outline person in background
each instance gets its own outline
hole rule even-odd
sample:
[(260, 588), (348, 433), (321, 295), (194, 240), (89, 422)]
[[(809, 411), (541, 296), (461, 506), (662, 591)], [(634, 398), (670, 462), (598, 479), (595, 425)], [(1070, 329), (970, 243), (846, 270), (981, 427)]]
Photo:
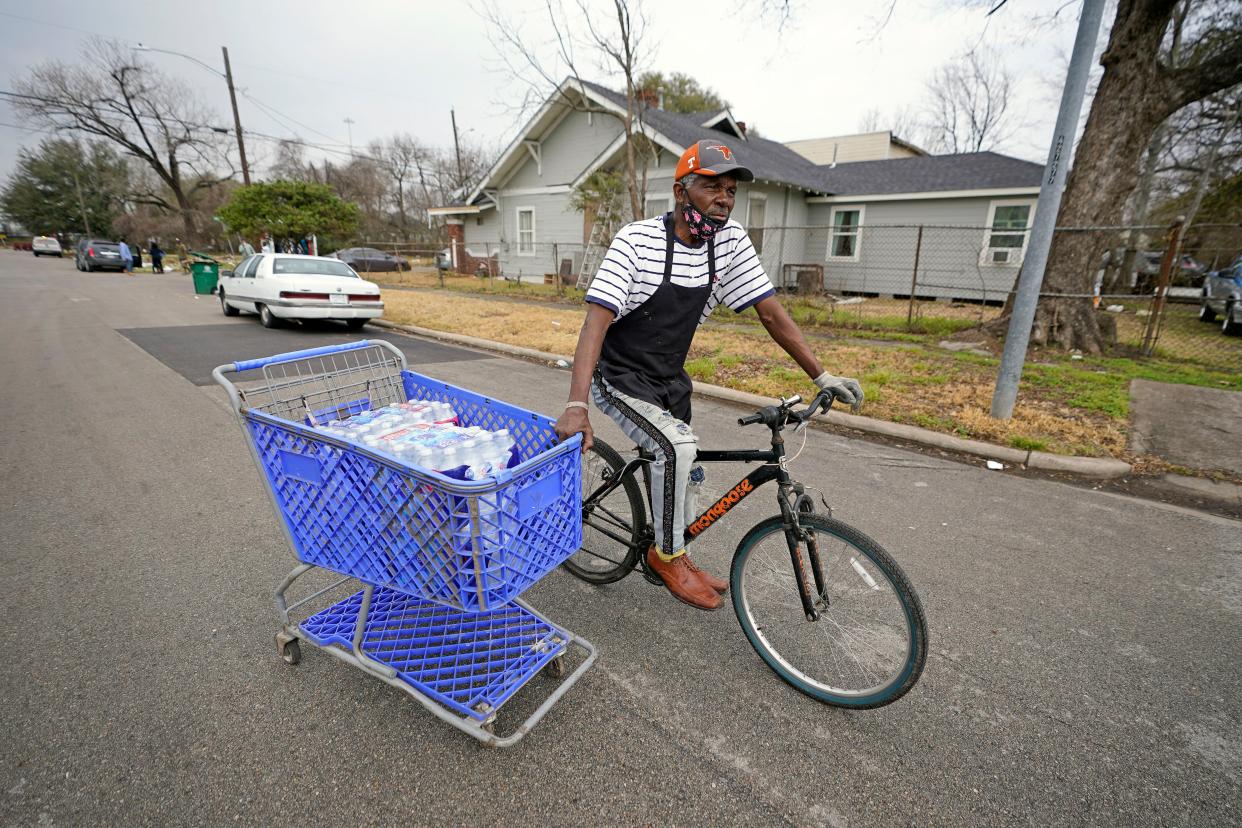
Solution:
[(160, 273), (164, 273), (163, 264), (164, 251), (159, 246), (157, 240), (153, 239), (149, 243), (149, 254), (151, 258), (152, 268), (153, 272)]
[(273, 242), (270, 236), (266, 232), (262, 234), (260, 241), (260, 250), (264, 253), (275, 253), (275, 248)]
[(136, 270), (141, 271), (142, 267), (142, 258), (140, 244), (136, 243), (131, 249), (133, 260), (133, 265)]
[(255, 253), (255, 248), (249, 242), (249, 241), (243, 238), (239, 246), (238, 253), (243, 257), (253, 256)]
[(298, 241), (297, 246), (297, 252), (303, 255), (308, 255), (308, 250), (307, 243), (305, 238), (303, 238)]
[(118, 243), (120, 259), (122, 260), (124, 272), (133, 274), (133, 258), (131, 250), (126, 241), (125, 237), (121, 236)]

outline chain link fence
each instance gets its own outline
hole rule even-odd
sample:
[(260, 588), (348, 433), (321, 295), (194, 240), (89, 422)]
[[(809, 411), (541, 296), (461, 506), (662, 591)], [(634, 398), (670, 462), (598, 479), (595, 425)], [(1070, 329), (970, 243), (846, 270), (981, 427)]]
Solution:
[[(982, 328), (1000, 317), (1017, 281), (1030, 233), (1025, 226), (876, 225), (844, 226), (786, 226), (750, 230), (750, 236), (771, 279), (799, 324), (875, 332), (878, 339), (892, 333), (944, 337)], [(1210, 314), (1201, 313), (1208, 274), (1227, 268), (1242, 251), (1242, 225), (1198, 225), (1188, 228), (1147, 225), (1057, 229), (1057, 252), (1083, 264), (1075, 292), (1044, 292), (1041, 296), (1090, 302), (1100, 315), (1106, 335), (1114, 335), (1120, 355), (1192, 363), (1216, 370), (1242, 371), (1242, 338), (1222, 332), (1223, 307)], [(582, 243), (539, 242), (526, 244), (466, 241), (435, 246), (377, 242), (360, 242), (401, 256), (412, 266), (411, 278), (423, 281), (436, 274), (437, 254), (448, 254), (449, 271), (520, 285), (554, 285), (558, 294), (573, 289), (587, 251)], [(400, 273), (385, 279), (401, 281)]]
[[(781, 227), (749, 231), (763, 263), (799, 321), (853, 329), (946, 335), (983, 326), (1000, 317), (1018, 278), (1029, 235), (1025, 227), (909, 225)], [(1110, 321), (1102, 321), (1106, 334), (1114, 329), (1121, 354), (1196, 363), (1211, 369), (1242, 370), (1242, 338), (1224, 333), (1224, 312), (1202, 313), (1205, 284), (1220, 285), (1208, 275), (1226, 268), (1242, 253), (1242, 225), (1197, 225), (1184, 232), (1179, 226), (1150, 225), (1088, 228), (1058, 227), (1056, 251), (1084, 263), (1078, 292), (1042, 292), (1041, 297), (1088, 301)], [(1222, 324), (1212, 326), (1200, 321), (1213, 317)]]

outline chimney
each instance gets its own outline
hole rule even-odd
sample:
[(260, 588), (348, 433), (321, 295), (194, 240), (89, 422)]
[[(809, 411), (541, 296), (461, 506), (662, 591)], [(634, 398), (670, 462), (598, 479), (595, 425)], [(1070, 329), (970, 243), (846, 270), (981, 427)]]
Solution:
[(664, 97), (665, 91), (664, 87), (659, 87), (657, 91), (657, 108), (663, 111), (664, 105)]
[(745, 138), (747, 134), (747, 125), (745, 121), (736, 121), (738, 127), (741, 133), (741, 137)]
[(662, 108), (662, 90), (648, 88), (644, 88), (637, 91), (637, 98), (649, 108)]

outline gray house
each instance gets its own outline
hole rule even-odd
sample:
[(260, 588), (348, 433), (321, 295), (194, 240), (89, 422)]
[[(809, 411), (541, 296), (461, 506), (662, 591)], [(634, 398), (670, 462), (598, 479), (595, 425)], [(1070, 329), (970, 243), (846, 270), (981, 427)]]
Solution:
[[(705, 137), (726, 141), (757, 176), (753, 183), (740, 185), (733, 217), (747, 228), (774, 282), (786, 288), (810, 279), (831, 292), (999, 300), (1012, 288), (1027, 243), (1042, 166), (991, 152), (941, 156), (917, 155), (819, 165), (788, 145), (752, 135), (729, 112), (669, 113), (652, 100), (643, 113), (644, 131), (657, 151), (648, 159), (645, 215), (660, 215), (671, 208), (673, 171), (684, 147)], [(455, 267), (468, 273), (483, 265), (513, 278), (536, 279), (565, 268), (581, 268), (593, 218), (570, 207), (571, 192), (596, 170), (623, 168), (623, 127), (615, 117), (585, 108), (625, 113), (625, 96), (595, 84), (567, 80), (525, 126), (475, 190), (459, 203), (430, 210), (448, 221)]]

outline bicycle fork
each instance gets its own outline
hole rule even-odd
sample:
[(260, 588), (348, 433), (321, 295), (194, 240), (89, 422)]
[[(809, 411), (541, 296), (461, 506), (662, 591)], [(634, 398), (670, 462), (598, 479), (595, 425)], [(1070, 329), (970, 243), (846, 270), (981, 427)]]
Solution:
[[(795, 508), (788, 511), (785, 534), (795, 575), (797, 579), (799, 595), (807, 621), (814, 622), (818, 620), (820, 613), (819, 608), (828, 608), (829, 600), (816, 538), (813, 531), (802, 527), (797, 519), (800, 510)], [(801, 539), (806, 541), (807, 555), (814, 584), (813, 592), (801, 551)]]

